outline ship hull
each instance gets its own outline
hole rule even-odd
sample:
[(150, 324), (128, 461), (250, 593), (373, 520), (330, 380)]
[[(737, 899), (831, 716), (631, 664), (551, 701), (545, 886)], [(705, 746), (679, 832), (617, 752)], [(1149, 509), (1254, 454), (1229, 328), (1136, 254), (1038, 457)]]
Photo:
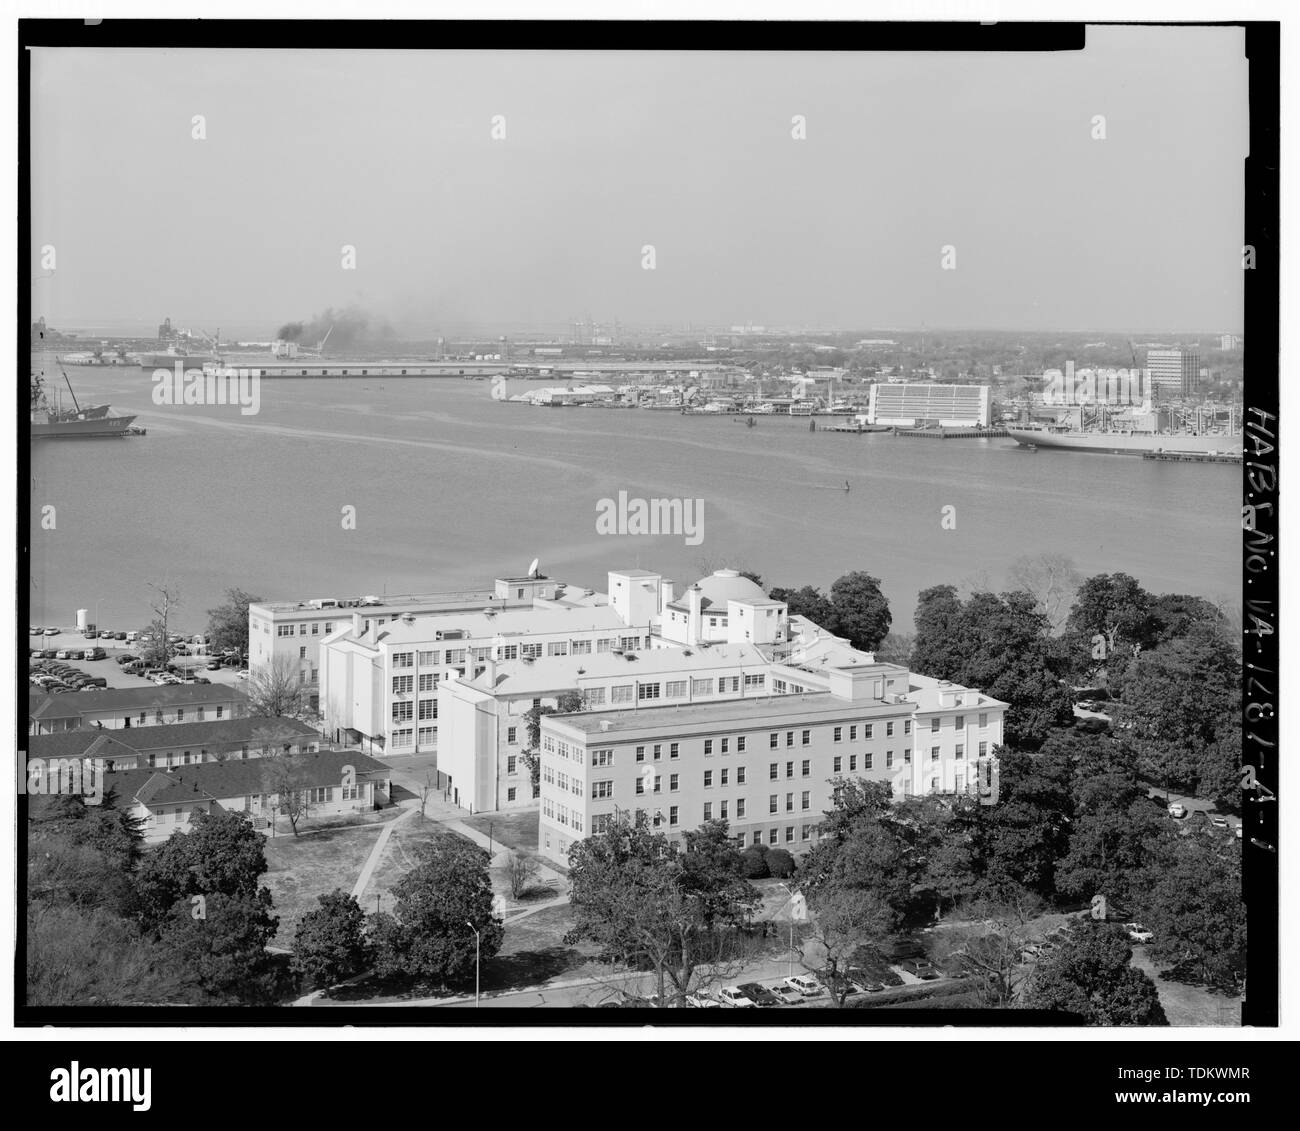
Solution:
[(141, 355), (140, 364), (142, 369), (150, 370), (162, 368), (170, 372), (174, 370), (175, 364), (180, 361), (185, 369), (200, 369), (206, 364), (219, 364), (221, 359), (214, 355), (198, 354), (185, 355), (175, 354), (160, 353)]
[(46, 421), (32, 421), (30, 426), (32, 439), (105, 437), (126, 435), (136, 417), (132, 415), (83, 419)]
[(1141, 455), (1148, 452), (1240, 453), (1242, 449), (1241, 435), (1194, 434), (1186, 433), (1161, 434), (1146, 432), (1054, 432), (1010, 427), (1007, 432), (1019, 445), (1041, 449), (1049, 448), (1117, 454)]

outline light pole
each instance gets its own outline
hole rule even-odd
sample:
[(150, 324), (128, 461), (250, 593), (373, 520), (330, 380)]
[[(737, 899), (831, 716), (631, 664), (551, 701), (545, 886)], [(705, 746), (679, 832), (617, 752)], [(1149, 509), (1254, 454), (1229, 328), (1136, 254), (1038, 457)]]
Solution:
[(477, 1009), (479, 1005), (480, 985), (480, 949), (481, 937), (480, 933), (472, 924), (467, 921), (467, 925), (475, 935), (476, 941), (476, 972), (475, 995), (475, 1005)]

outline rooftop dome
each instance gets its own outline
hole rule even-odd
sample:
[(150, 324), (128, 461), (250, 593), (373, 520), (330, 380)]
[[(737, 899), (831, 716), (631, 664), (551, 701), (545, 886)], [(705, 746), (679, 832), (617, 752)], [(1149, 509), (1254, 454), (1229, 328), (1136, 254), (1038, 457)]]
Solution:
[(768, 599), (760, 587), (749, 579), (730, 569), (720, 569), (696, 583), (708, 603), (725, 607), (728, 600), (761, 601)]

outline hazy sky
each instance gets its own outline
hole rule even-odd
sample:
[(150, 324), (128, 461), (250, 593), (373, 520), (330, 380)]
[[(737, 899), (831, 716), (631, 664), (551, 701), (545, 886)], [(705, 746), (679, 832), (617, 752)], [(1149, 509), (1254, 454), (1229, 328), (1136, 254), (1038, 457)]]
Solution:
[[(414, 334), (466, 323), (562, 323), (584, 313), (634, 324), (703, 322), (865, 327), (1239, 329), (1247, 105), (1242, 33), (1236, 29), (1092, 28), (1085, 52), (1052, 54), (500, 53), (35, 50), (33, 60), (33, 277), (43, 244), (56, 247), (56, 273), (33, 284), (33, 309), (56, 326), (177, 323), (269, 337), (279, 323), (356, 301)], [(956, 271), (941, 270), (942, 245), (956, 247)], [(356, 246), (356, 270), (341, 269), (342, 245)], [(792, 140), (792, 116), (805, 115), (807, 140)], [(642, 270), (642, 245), (655, 246), (656, 270)], [(193, 115), (205, 116), (207, 140), (191, 138)], [(505, 115), (506, 139), (492, 139), (492, 115)], [(1090, 137), (1096, 114), (1105, 115), (1106, 140)]]

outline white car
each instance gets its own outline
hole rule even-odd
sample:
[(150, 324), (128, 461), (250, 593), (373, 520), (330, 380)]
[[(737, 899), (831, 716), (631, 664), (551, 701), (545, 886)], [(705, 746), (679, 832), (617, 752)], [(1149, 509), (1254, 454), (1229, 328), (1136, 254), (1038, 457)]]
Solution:
[(1185, 806), (1179, 802), (1174, 802), (1168, 805), (1169, 816), (1176, 819), (1181, 819), (1186, 817), (1188, 812)]
[(818, 981), (811, 976), (803, 975), (797, 975), (784, 979), (784, 984), (790, 987), (805, 997), (812, 997), (819, 996), (822, 992), (822, 987)]
[(719, 996), (720, 1003), (724, 1006), (743, 1008), (756, 1008), (756, 1003), (736, 987), (725, 987), (720, 991)]
[(249, 671), (246, 669), (241, 669), (236, 674), (237, 679), (242, 680), (247, 680), (249, 677)]
[(686, 999), (688, 1006), (696, 1008), (720, 1008), (722, 1003), (705, 992), (697, 992), (688, 995)]
[(1153, 932), (1140, 924), (1135, 922), (1129, 922), (1124, 925), (1128, 936), (1131, 941), (1139, 943), (1149, 943), (1154, 937)]

